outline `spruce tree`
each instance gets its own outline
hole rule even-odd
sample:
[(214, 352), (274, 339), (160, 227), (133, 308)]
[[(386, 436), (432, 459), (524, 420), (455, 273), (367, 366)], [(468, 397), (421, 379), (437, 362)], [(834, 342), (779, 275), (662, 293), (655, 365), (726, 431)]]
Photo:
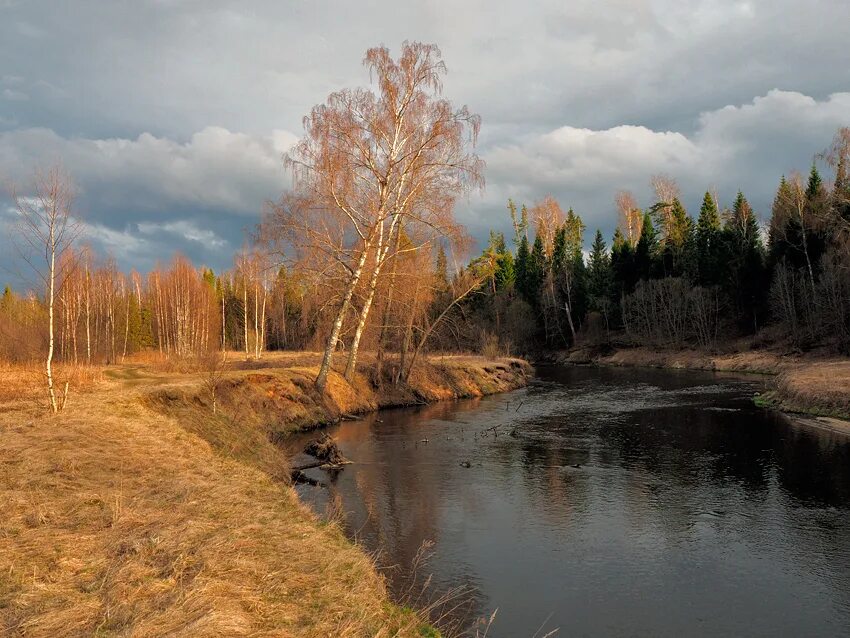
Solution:
[(588, 279), (588, 290), (590, 298), (590, 304), (593, 309), (599, 311), (603, 303), (607, 302), (611, 294), (612, 279), (611, 260), (607, 252), (605, 242), (602, 235), (601, 230), (597, 229), (594, 241), (592, 245), (589, 258)]
[(657, 274), (656, 259), (658, 241), (656, 231), (654, 227), (650, 213), (645, 213), (643, 220), (643, 224), (640, 238), (635, 248), (634, 261), (635, 274), (638, 279), (649, 279)]
[(435, 265), (435, 278), (437, 287), (440, 292), (447, 290), (449, 286), (447, 257), (443, 246), (440, 242), (438, 249)]
[(509, 291), (514, 287), (515, 279), (515, 269), (513, 256), (508, 250), (498, 255), (497, 267), (495, 275), (496, 291)]
[(813, 161), (806, 189), (806, 247), (815, 274), (819, 271), (821, 259), (826, 250), (827, 242), (827, 229), (825, 228), (829, 203), (827, 194), (821, 177), (815, 163)]
[(696, 279), (697, 283), (704, 286), (717, 284), (720, 280), (720, 263), (722, 247), (720, 243), (721, 227), (719, 214), (715, 200), (710, 193), (706, 191), (700, 210), (695, 233), (696, 271)]
[(724, 230), (725, 245), (724, 258), (726, 266), (725, 288), (727, 297), (733, 301), (738, 324), (747, 333), (755, 332), (759, 328), (765, 313), (767, 280), (764, 259), (764, 249), (756, 216), (742, 192), (738, 191), (733, 207), (732, 214)]
[(515, 288), (520, 295), (527, 300), (529, 297), (529, 271), (531, 267), (531, 258), (527, 236), (521, 235), (518, 249), (517, 250), (514, 268), (515, 274)]
[(540, 288), (546, 276), (548, 268), (548, 264), (542, 237), (537, 235), (534, 242), (530, 257), (530, 266), (527, 271), (527, 299), (533, 306), (538, 307), (540, 300)]
[(618, 227), (615, 231), (612, 242), (611, 257), (612, 286), (611, 297), (613, 303), (618, 304), (622, 295), (631, 293), (637, 280), (634, 265), (634, 253), (631, 243), (627, 241)]

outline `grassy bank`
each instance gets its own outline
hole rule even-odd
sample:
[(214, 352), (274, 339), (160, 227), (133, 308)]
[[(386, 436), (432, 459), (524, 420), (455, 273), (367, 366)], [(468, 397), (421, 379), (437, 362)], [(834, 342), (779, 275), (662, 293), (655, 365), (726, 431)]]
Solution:
[(850, 359), (785, 353), (763, 349), (745, 350), (718, 354), (692, 350), (659, 350), (639, 347), (614, 349), (607, 351), (589, 348), (581, 348), (557, 354), (554, 360), (560, 363), (647, 367), (757, 373), (773, 376), (772, 389), (757, 399), (757, 404), (791, 413), (836, 418), (845, 420), (850, 419)]
[(524, 384), (527, 367), (523, 362), (457, 358), (430, 362), (404, 392), (377, 392), (361, 377), (352, 389), (334, 374), (327, 397), (317, 395), (309, 383), (316, 362), (313, 355), (282, 355), (259, 362), (241, 363), (225, 373), (217, 414), (213, 416), (201, 375), (136, 364), (109, 368), (83, 392), (73, 394), (69, 409), (57, 419), (35, 410), (28, 392), (0, 398), (0, 495), (5, 509), (0, 528), (0, 634), (29, 636), (152, 635), (197, 636), (418, 636), (424, 625), (418, 616), (390, 603), (383, 580), (367, 555), (349, 542), (335, 525), (322, 524), (298, 499), (286, 482), (286, 460), (269, 438), (331, 420), (344, 413), (366, 411), (385, 405), (494, 392)]

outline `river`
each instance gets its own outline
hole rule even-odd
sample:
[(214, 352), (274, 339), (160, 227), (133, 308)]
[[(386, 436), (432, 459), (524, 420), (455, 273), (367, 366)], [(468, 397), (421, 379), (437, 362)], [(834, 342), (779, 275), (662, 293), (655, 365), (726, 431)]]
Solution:
[[(850, 636), (850, 437), (799, 425), (781, 415), (753, 407), (752, 396), (764, 386), (759, 378), (681, 371), (578, 367), (541, 367), (529, 388), (485, 398), (386, 411), (329, 429), (352, 464), (331, 478), (324, 470), (310, 470), (325, 486), (298, 486), (301, 497), (322, 513), (335, 509), (343, 513), (346, 530), (369, 550), (377, 551), (397, 597), (417, 592), (427, 574), (434, 578), (419, 603), (438, 593), (455, 592), (447, 616), (468, 629), (472, 620), (498, 612), (487, 635), (492, 638), (539, 637), (559, 627), (558, 636)], [(411, 566), (424, 543), (431, 543), (428, 563), (418, 568), (411, 586)]]

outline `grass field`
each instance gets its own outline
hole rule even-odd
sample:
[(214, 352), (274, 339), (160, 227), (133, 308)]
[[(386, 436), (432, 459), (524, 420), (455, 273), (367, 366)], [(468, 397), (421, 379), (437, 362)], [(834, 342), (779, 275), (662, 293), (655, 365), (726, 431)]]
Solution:
[[(269, 438), (276, 432), (311, 425), (340, 413), (363, 411), (410, 397), (376, 393), (362, 376), (352, 388), (334, 373), (327, 396), (316, 395), (310, 383), (317, 362), (312, 354), (279, 355), (253, 362), (234, 359), (224, 376), (219, 412), (214, 416), (203, 388), (203, 374), (160, 363), (136, 362), (75, 374), (68, 410), (56, 417), (46, 415), (38, 371), (4, 368), (0, 414), (0, 499), (4, 510), (0, 527), (0, 634), (30, 636), (428, 636), (420, 616), (389, 602), (384, 583), (370, 558), (347, 540), (336, 525), (323, 523), (300, 503), (287, 481), (286, 459)], [(496, 391), (524, 382), (524, 364), (467, 357), (428, 363), (410, 393), (421, 399)]]

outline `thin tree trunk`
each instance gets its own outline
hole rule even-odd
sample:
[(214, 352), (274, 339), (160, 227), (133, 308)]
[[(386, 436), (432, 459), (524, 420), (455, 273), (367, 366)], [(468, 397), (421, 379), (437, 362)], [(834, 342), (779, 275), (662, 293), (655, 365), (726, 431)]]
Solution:
[(248, 358), (249, 352), (248, 327), (248, 313), (247, 290), (247, 281), (243, 281), (243, 315), (244, 337), (244, 346), (246, 359)]
[(256, 359), (260, 359), (259, 328), (259, 310), (258, 306), (259, 300), (259, 284), (255, 280), (254, 318), (255, 338), (254, 350)]
[(384, 232), (384, 221), (379, 222), (378, 241), (375, 257), (375, 265), (369, 283), (369, 289), (367, 297), (361, 310), (349, 355), (344, 375), (347, 381), (351, 382), (354, 377), (359, 346), (374, 297), (380, 272), (388, 254), (393, 231), (399, 218), (395, 218), (390, 226), (385, 245), (383, 240)]
[(86, 257), (85, 288), (85, 309), (86, 317), (85, 321), (86, 325), (86, 338), (87, 364), (91, 366), (91, 323), (90, 319), (91, 311), (91, 284), (88, 261), (88, 257)]
[(371, 238), (365, 243), (356, 267), (352, 273), (341, 305), (333, 324), (331, 332), (328, 338), (319, 371), (315, 383), (318, 390), (323, 391), (326, 386), (333, 355), (345, 316), (351, 303), (354, 291), (359, 282), (371, 243)]
[(263, 288), (263, 300), (261, 306), (260, 332), (259, 345), (259, 350), (258, 359), (261, 355), (265, 347), (265, 320), (267, 297), (267, 290), (265, 286)]
[(49, 272), (48, 313), (49, 339), (49, 343), (46, 361), (46, 370), (49, 398), (52, 412), (56, 413), (58, 410), (54, 389), (54, 383), (52, 369), (52, 362), (54, 351), (54, 309), (55, 275), (55, 255), (56, 251), (54, 222), (51, 220), (49, 234), (50, 259)]

